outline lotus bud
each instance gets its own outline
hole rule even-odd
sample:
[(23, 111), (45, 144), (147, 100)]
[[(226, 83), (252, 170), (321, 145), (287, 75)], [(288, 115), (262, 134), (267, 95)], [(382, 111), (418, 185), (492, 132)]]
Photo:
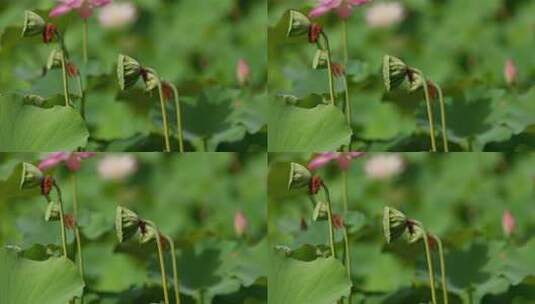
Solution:
[(308, 188), (312, 180), (312, 176), (309, 170), (305, 167), (297, 163), (292, 162), (290, 165), (290, 171), (288, 189), (290, 190), (295, 189)]
[(396, 57), (385, 55), (383, 58), (383, 74), (384, 82), (387, 92), (400, 86), (406, 78), (408, 69), (408, 66), (400, 59)]
[(413, 220), (412, 220), (408, 222), (408, 233), (409, 231), (408, 238), (408, 242), (412, 244), (420, 240), (424, 237), (425, 237), (426, 233), (421, 223)]
[(312, 65), (313, 69), (324, 69), (328, 68), (328, 51), (322, 49), (318, 49), (315, 54)]
[(324, 202), (322, 201), (318, 201), (315, 206), (313, 213), (313, 220), (316, 221), (324, 221), (328, 219), (328, 205)]
[(139, 239), (140, 244), (144, 244), (156, 239), (156, 238), (160, 236), (157, 226), (152, 222), (148, 221), (142, 221), (141, 227), (141, 233)]
[(124, 90), (134, 85), (141, 75), (142, 67), (138, 61), (128, 56), (120, 54), (118, 58), (117, 72), (119, 83), (121, 90)]
[(401, 236), (407, 228), (407, 224), (408, 220), (406, 216), (402, 212), (390, 207), (384, 207), (383, 220), (383, 226), (384, 234), (387, 244), (395, 240)]
[(33, 165), (29, 163), (24, 162), (22, 165), (22, 172), (20, 184), (20, 190), (29, 189), (40, 187), (43, 180), (44, 176), (40, 169)]
[(160, 82), (160, 78), (155, 70), (151, 68), (143, 68), (141, 72), (143, 77), (144, 82), (146, 87), (146, 91), (149, 92), (153, 90), (159, 86)]
[(137, 232), (140, 227), (140, 219), (138, 215), (134, 212), (124, 207), (118, 206), (116, 210), (116, 218), (115, 223), (116, 227), (116, 231), (119, 242), (122, 242), (131, 238)]
[(61, 68), (62, 66), (62, 62), (63, 54), (62, 50), (58, 49), (53, 49), (49, 55), (47, 62), (46, 68), (47, 70), (51, 70), (57, 68)]
[(42, 35), (45, 29), (46, 25), (46, 24), (43, 18), (39, 15), (34, 12), (30, 11), (26, 10), (28, 11), (25, 11), (25, 16), (23, 28), (22, 33), (22, 37), (30, 37), (40, 35)]
[(60, 220), (60, 207), (59, 203), (54, 201), (49, 201), (45, 213), (45, 221), (49, 222), (52, 221), (56, 221)]
[(289, 21), (289, 25), (287, 33), (287, 37), (295, 37), (299, 36), (308, 35), (311, 22), (309, 18), (301, 12), (294, 10), (290, 10), (289, 14), (290, 16)]

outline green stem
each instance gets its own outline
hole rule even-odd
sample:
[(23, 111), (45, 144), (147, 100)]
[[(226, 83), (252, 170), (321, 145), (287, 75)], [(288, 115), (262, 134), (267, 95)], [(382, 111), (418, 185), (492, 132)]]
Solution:
[(88, 35), (89, 27), (87, 19), (84, 19), (83, 28), (83, 54), (84, 64), (86, 64), (87, 66), (88, 60)]
[(344, 215), (347, 215), (349, 202), (348, 195), (348, 173), (346, 170), (342, 170), (343, 186), (343, 191), (342, 195), (343, 199)]
[(423, 78), (423, 83), (425, 99), (427, 107), (427, 112), (429, 124), (430, 139), (431, 139), (432, 152), (436, 152), (435, 134), (434, 129), (434, 125), (433, 112), (428, 90), (426, 78), (422, 76)]
[(65, 230), (64, 215), (63, 202), (61, 190), (58, 185), (54, 182), (54, 187), (56, 190), (58, 198), (59, 204), (60, 219), (61, 231), (61, 237), (62, 241), (63, 253), (64, 257), (68, 258), (67, 248), (66, 229)]
[(343, 25), (342, 36), (343, 49), (344, 59), (344, 64), (347, 65), (349, 59), (348, 52), (348, 35), (347, 24), (347, 20), (343, 20), (342, 25)]
[[(349, 237), (347, 232), (347, 228), (344, 224), (343, 232), (344, 236), (345, 256), (345, 260), (346, 272), (349, 280), (351, 281), (351, 253), (349, 243)], [(352, 302), (352, 293), (351, 291), (348, 297), (348, 303), (351, 304)]]
[(161, 81), (158, 82), (158, 86), (160, 101), (161, 110), (163, 121), (163, 125), (165, 141), (165, 152), (169, 152), (171, 151), (170, 147), (169, 134), (167, 118), (167, 115), (165, 105), (163, 90), (162, 86)]
[(159, 233), (159, 231), (157, 237), (156, 235), (157, 248), (159, 259), (160, 268), (161, 274), (162, 287), (164, 296), (164, 304), (169, 304), (169, 299), (167, 287), (167, 281), (165, 267), (164, 261), (163, 250)]
[[(347, 77), (344, 72), (343, 78), (345, 93), (345, 110), (344, 110), (346, 118), (346, 122), (349, 128), (352, 130), (352, 111), (350, 99), (349, 94), (349, 90), (348, 86)], [(352, 150), (352, 136), (350, 136), (348, 148), (347, 150), (350, 151)]]
[(170, 245), (172, 262), (173, 278), (174, 282), (173, 283), (174, 287), (175, 299), (176, 304), (180, 304), (180, 300), (179, 283), (177, 268), (176, 259), (176, 254), (175, 247), (173, 239), (168, 236), (165, 236), (165, 237), (167, 241)]
[(335, 106), (335, 99), (334, 84), (332, 64), (332, 56), (328, 38), (326, 34), (322, 31), (321, 34), (325, 40), (325, 45), (327, 52), (328, 73), (329, 84), (330, 98), (330, 103)]
[(330, 247), (331, 251), (331, 255), (335, 258), (336, 258), (336, 253), (334, 237), (334, 225), (332, 207), (329, 190), (325, 184), (323, 184), (323, 189), (324, 189), (327, 202), (328, 206), (328, 209), (329, 231)]
[(81, 97), (81, 105), (80, 112), (83, 120), (85, 121), (85, 94), (84, 92), (80, 73), (78, 73), (78, 77), (77, 78), (79, 93)]
[(432, 302), (433, 304), (437, 304), (436, 299), (434, 283), (434, 273), (431, 255), (427, 233), (424, 231), (424, 238), (425, 249), (427, 261), (428, 269), (429, 281), (431, 290)]
[(179, 94), (178, 90), (174, 84), (170, 84), (173, 90), (174, 94), (176, 117), (177, 128), (179, 147), (179, 152), (183, 153), (184, 151), (183, 139), (182, 120), (181, 107), (180, 105)]
[(448, 294), (446, 276), (446, 270), (443, 251), (443, 248), (441, 240), (435, 235), (433, 235), (433, 237), (436, 241), (438, 245), (439, 257), (440, 261), (442, 286), (443, 294), (443, 300), (444, 304), (448, 304)]
[(62, 71), (63, 85), (65, 102), (65, 106), (68, 107), (70, 106), (69, 94), (68, 87), (68, 79), (66, 67), (66, 55), (64, 49), (62, 52), (61, 61), (62, 67)]
[(445, 105), (443, 97), (443, 92), (440, 86), (433, 82), (433, 86), (437, 89), (438, 93), (439, 100), (441, 112), (442, 136), (443, 138), (444, 152), (449, 152), (448, 142), (447, 127), (446, 120)]
[[(75, 231), (77, 247), (78, 257), (78, 265), (81, 278), (85, 285), (84, 273), (84, 269), (83, 254), (81, 240), (79, 227), (78, 222), (78, 203), (77, 196), (78, 198), (77, 185), (77, 179), (75, 174), (72, 174), (71, 177), (73, 192), (73, 213), (75, 220)], [(80, 300), (82, 304), (84, 303), (83, 296), (83, 292)]]

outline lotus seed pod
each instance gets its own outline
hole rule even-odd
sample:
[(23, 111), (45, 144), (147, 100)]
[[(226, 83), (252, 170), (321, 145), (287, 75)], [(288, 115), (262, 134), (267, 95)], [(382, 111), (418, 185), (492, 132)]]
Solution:
[(400, 211), (393, 208), (388, 207), (384, 207), (383, 220), (383, 226), (384, 234), (387, 244), (395, 240), (401, 236), (407, 228), (407, 217)]
[(124, 90), (134, 85), (137, 81), (141, 75), (141, 67), (140, 63), (136, 60), (128, 56), (120, 54), (118, 57), (117, 73), (120, 89)]
[(160, 82), (160, 78), (155, 70), (151, 68), (145, 68), (143, 71), (143, 77), (145, 84), (147, 93), (153, 90), (159, 86)]
[(400, 86), (406, 78), (408, 68), (406, 64), (400, 59), (396, 57), (385, 55), (383, 58), (383, 75), (386, 92), (396, 88)]
[(295, 37), (299, 36), (308, 35), (311, 22), (309, 18), (301, 12), (294, 10), (290, 10), (289, 15), (289, 25), (287, 33), (287, 37)]
[(24, 162), (22, 165), (22, 172), (20, 184), (20, 190), (29, 189), (40, 187), (43, 180), (44, 176), (40, 169), (33, 165), (29, 163)]
[(408, 74), (408, 79), (409, 89), (408, 87), (409, 92), (414, 92), (423, 87), (425, 82), (425, 80), (424, 76), (422, 72), (416, 69), (409, 69)]
[(56, 221), (60, 220), (60, 207), (59, 203), (54, 201), (49, 201), (45, 213), (45, 221), (49, 222), (52, 221)]
[(134, 235), (135, 235), (139, 228), (140, 224), (140, 220), (138, 215), (134, 212), (124, 207), (118, 206), (116, 210), (116, 221), (115, 223), (116, 227), (116, 231), (119, 242), (122, 242), (129, 239)]
[(420, 222), (415, 221), (411, 220), (410, 230), (409, 228), (408, 231), (408, 243), (412, 244), (422, 239), (426, 234), (425, 230)]
[(62, 50), (58, 49), (53, 49), (49, 55), (47, 62), (46, 68), (47, 70), (51, 70), (57, 68), (61, 68), (62, 66), (62, 62), (63, 54)]
[(30, 11), (26, 10), (28, 11), (25, 11), (25, 16), (23, 28), (22, 33), (22, 37), (30, 37), (40, 35), (44, 32), (46, 24), (43, 18), (39, 15), (34, 12)]
[(288, 188), (289, 190), (296, 189), (306, 188), (308, 189), (312, 179), (312, 176), (309, 170), (305, 167), (297, 163), (292, 162), (290, 165), (290, 171)]
[(318, 201), (315, 206), (313, 213), (313, 220), (316, 221), (324, 221), (328, 219), (328, 205), (324, 202), (322, 201)]
[(144, 221), (144, 228), (143, 228), (139, 237), (139, 243), (144, 244), (157, 239), (155, 238), (159, 237), (159, 232), (157, 227), (153, 222), (149, 221)]
[(328, 51), (322, 49), (318, 49), (315, 54), (313, 61), (313, 66), (312, 64), (313, 69), (327, 69), (328, 67)]

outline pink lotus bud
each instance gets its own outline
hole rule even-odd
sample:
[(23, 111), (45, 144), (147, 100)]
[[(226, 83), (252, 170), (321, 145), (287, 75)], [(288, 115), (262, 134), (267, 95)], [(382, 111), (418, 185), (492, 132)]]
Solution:
[(514, 232), (516, 225), (516, 221), (514, 217), (510, 211), (509, 210), (505, 210), (503, 214), (502, 221), (502, 228), (504, 232), (504, 234), (508, 237)]
[(236, 70), (236, 74), (237, 78), (239, 84), (243, 86), (243, 85), (247, 84), (250, 78), (250, 68), (248, 63), (244, 59), (240, 59), (237, 64)]
[(516, 65), (512, 58), (510, 58), (506, 60), (504, 70), (504, 76), (507, 84), (510, 86), (517, 82), (518, 71)]
[(234, 220), (234, 226), (235, 232), (238, 237), (242, 237), (246, 232), (248, 227), (248, 222), (243, 212), (239, 211), (235, 213)]

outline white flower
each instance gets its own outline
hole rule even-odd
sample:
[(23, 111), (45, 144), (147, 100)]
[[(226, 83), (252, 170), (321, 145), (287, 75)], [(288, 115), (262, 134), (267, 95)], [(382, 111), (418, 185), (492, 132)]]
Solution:
[(136, 172), (138, 168), (138, 164), (136, 158), (131, 155), (126, 154), (122, 154), (116, 155), (111, 154), (106, 156), (99, 162), (98, 167), (98, 171), (101, 178), (105, 180), (122, 180)]
[(366, 18), (367, 24), (371, 27), (387, 27), (393, 24), (398, 23), (402, 21), (405, 15), (405, 11), (403, 6), (398, 2), (392, 2), (390, 3), (377, 3), (369, 7), (366, 13)]
[(401, 156), (397, 154), (380, 154), (372, 157), (366, 162), (365, 166), (365, 170), (366, 174), (370, 179), (383, 180), (388, 179), (396, 175), (401, 173), (404, 169), (405, 165), (403, 160)]
[(98, 19), (102, 27), (109, 28), (117, 28), (122, 27), (135, 21), (137, 17), (137, 10), (135, 6), (130, 2), (121, 2), (119, 3), (113, 3), (109, 5), (102, 8), (99, 12)]

